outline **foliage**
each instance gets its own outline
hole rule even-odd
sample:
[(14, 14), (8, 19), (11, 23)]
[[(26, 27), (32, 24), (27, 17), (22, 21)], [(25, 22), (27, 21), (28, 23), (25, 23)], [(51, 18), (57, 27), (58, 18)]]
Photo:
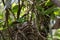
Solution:
[[(2, 38), (0, 40), (2, 40), (3, 37), (3, 40), (5, 39), (8, 40), (8, 39), (10, 40), (13, 40), (13, 39), (16, 40), (16, 39), (13, 38), (13, 36), (16, 37), (14, 36), (16, 34), (16, 35), (21, 35), (21, 36), (19, 36), (17, 37), (17, 40), (20, 39), (18, 37), (20, 37), (20, 38), (23, 37), (22, 39), (24, 39), (25, 40), (26, 39), (27, 40), (28, 39), (29, 40), (29, 39), (31, 40), (29, 37), (31, 37), (32, 36), (32, 40), (35, 40), (35, 38), (34, 37), (36, 37), (36, 40), (38, 40), (37, 38), (39, 38), (39, 36), (40, 36), (40, 39), (39, 40), (44, 40), (50, 38), (48, 36), (53, 34), (51, 34), (51, 31), (49, 31), (50, 30), (50, 25), (52, 25), (50, 24), (51, 19), (53, 19), (54, 22), (54, 19), (56, 19), (57, 16), (60, 16), (60, 7), (59, 6), (60, 6), (59, 4), (60, 3), (60, 1), (57, 1), (56, 0), (54, 1), (54, 0), (16, 0), (16, 1), (15, 0), (9, 0), (7, 1), (7, 0), (0, 0), (1, 3), (0, 3), (1, 9), (0, 9), (0, 31), (3, 31), (0, 34), (2, 35)], [(55, 36), (59, 36), (57, 37), (58, 40), (60, 38), (60, 35), (59, 34), (60, 31), (59, 30), (55, 33)], [(29, 36), (27, 32), (30, 32), (31, 31), (32, 33), (30, 33), (31, 34), (31, 36), (30, 35)], [(23, 32), (20, 32), (18, 30), (23, 30)], [(8, 37), (5, 37), (8, 34)], [(9, 36), (11, 35), (14, 34), (13, 36)], [(41, 38), (41, 35), (42, 35), (42, 38)], [(51, 39), (54, 39), (51, 37)], [(11, 24), (13, 24), (12, 26)], [(32, 32), (31, 30), (33, 30)], [(37, 34), (35, 35), (35, 33)], [(19, 29), (22, 28), (22, 29)], [(36, 28), (34, 29), (34, 28)], [(7, 31), (7, 33), (6, 32)], [(26, 31), (28, 31), (26, 32)], [(23, 33), (23, 32), (25, 32)], [(40, 34), (42, 34), (40, 35)], [(22, 35), (24, 35), (22, 36)], [(37, 35), (37, 37), (36, 36)], [(28, 36), (26, 37), (26, 36)], [(56, 1), (56, 2), (55, 1)], [(18, 24), (18, 25), (17, 24)], [(52, 28), (51, 28), (52, 29)], [(35, 32), (36, 31), (36, 32)], [(14, 33), (13, 33), (14, 32)], [(2, 34), (1, 34), (2, 33)], [(16, 33), (17, 33), (17, 34)], [(20, 33), (20, 34), (19, 34)], [(33, 35), (34, 34), (34, 35)], [(48, 35), (49, 34), (49, 35)], [(39, 35), (39, 36), (38, 36)], [(48, 37), (48, 38), (47, 38)], [(58, 38), (59, 37), (59, 38)], [(7, 38), (7, 39), (6, 38)], [(9, 38), (10, 38), (10, 39)], [(50, 40), (50, 39), (49, 40)]]

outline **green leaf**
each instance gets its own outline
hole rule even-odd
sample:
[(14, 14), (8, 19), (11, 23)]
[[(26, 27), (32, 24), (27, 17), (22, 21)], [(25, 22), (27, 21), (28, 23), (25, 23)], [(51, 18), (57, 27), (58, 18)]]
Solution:
[(44, 13), (44, 8), (41, 6), (37, 5), (36, 7), (37, 9), (40, 13)]
[(57, 7), (53, 6), (52, 7), (48, 9), (43, 13), (45, 14), (49, 14), (53, 12), (54, 11), (56, 10), (53, 9)]
[(15, 5), (12, 9), (12, 10), (15, 14), (18, 10), (18, 5)]
[(21, 23), (23, 23), (27, 20), (24, 18), (19, 18), (19, 20), (17, 20)]
[(0, 27), (0, 30), (3, 30), (3, 27)]
[(56, 8), (55, 9), (54, 13), (56, 16), (60, 16), (60, 8), (58, 7)]
[(2, 19), (3, 18), (3, 14), (1, 12), (0, 14), (0, 19)]
[(48, 1), (45, 3), (45, 6), (50, 6), (54, 4), (49, 0), (46, 0)]

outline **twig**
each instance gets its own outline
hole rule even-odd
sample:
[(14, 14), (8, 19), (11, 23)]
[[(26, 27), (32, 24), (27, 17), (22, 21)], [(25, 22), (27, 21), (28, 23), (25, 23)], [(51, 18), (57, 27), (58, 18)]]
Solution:
[[(8, 10), (11, 12), (12, 12), (12, 14), (14, 17), (15, 20), (16, 18), (13, 11), (9, 8)], [(2, 0), (4, 7), (5, 5), (5, 4), (4, 0)]]
[(28, 40), (28, 39), (23, 32), (23, 31), (18, 30), (19, 33), (27, 40)]
[[(9, 7), (8, 9), (4, 9), (6, 10), (5, 17), (5, 22), (4, 26), (8, 27), (8, 32), (10, 37), (11, 37), (10, 33), (11, 35), (8, 24), (9, 13), (10, 15), (9, 11)], [(2, 0), (2, 1), (5, 7), (5, 5), (4, 0)], [(12, 37), (11, 39), (13, 40)], [(9, 37), (9, 39), (10, 39), (10, 38)]]
[(18, 0), (18, 8), (17, 17), (17, 21), (19, 19), (20, 13), (23, 6), (23, 0), (21, 6), (20, 4), (20, 0)]
[(15, 35), (15, 40), (17, 40), (18, 34), (19, 33), (27, 40), (28, 40), (28, 39), (22, 31), (18, 30)]
[(29, 10), (27, 10), (27, 12), (20, 18), (22, 18), (29, 14), (29, 12), (32, 8), (33, 7), (29, 8)]
[(9, 7), (9, 10), (12, 14), (15, 20), (16, 18), (14, 13)]

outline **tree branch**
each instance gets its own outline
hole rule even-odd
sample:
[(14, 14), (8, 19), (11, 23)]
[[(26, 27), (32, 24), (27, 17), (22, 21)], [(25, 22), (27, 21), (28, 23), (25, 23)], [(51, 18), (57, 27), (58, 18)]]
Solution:
[(18, 7), (17, 18), (18, 21), (20, 14), (23, 4), (23, 0), (21, 6), (20, 4), (20, 0), (18, 0)]

